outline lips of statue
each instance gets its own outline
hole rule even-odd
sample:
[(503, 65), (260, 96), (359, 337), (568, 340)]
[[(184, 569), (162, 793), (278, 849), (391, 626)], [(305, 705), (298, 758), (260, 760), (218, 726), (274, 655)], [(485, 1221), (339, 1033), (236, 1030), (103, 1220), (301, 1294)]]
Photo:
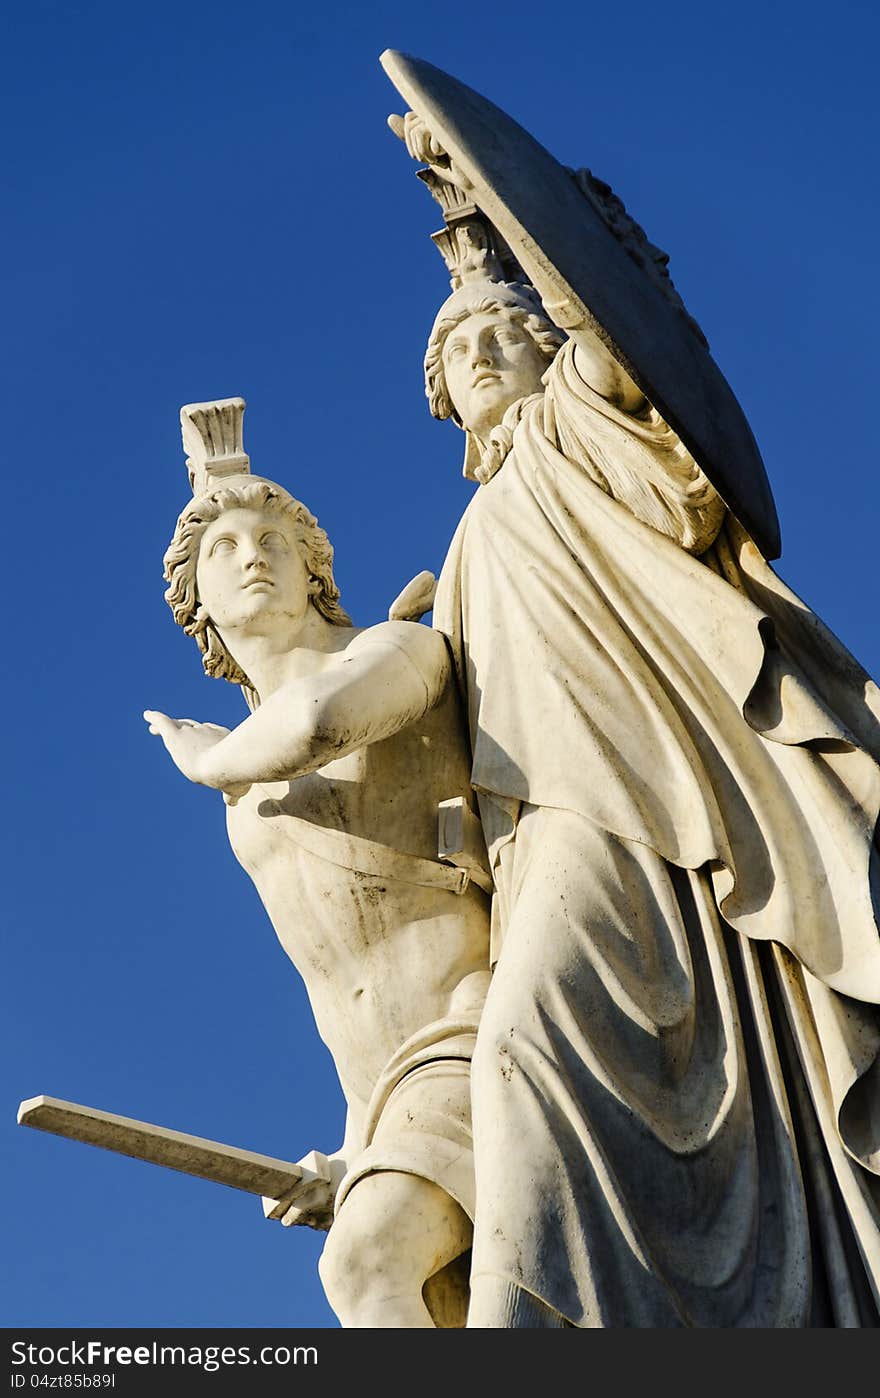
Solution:
[(547, 367), (547, 361), (528, 331), (517, 321), (494, 312), (472, 314), (450, 332), (443, 347), (443, 363), (448, 393), (462, 424), (484, 442), (512, 403), (541, 390), (541, 378)]
[(197, 593), (218, 631), (266, 635), (282, 628), (286, 636), (296, 632), (307, 616), (311, 594), (308, 570), (301, 554), (292, 517), (270, 508), (236, 508), (226, 511), (206, 528), (200, 544), (196, 575)]

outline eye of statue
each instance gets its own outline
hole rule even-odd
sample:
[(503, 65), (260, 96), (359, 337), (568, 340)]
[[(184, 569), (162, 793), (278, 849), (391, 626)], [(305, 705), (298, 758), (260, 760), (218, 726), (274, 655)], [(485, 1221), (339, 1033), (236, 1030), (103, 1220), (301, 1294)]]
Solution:
[(236, 546), (234, 540), (228, 536), (223, 536), (213, 542), (211, 547), (209, 556), (212, 557), (226, 555), (234, 551)]
[(271, 549), (286, 549), (288, 541), (281, 531), (274, 529), (265, 532), (261, 537), (260, 542), (263, 547)]
[(466, 353), (466, 344), (461, 340), (455, 340), (447, 345), (447, 358), (452, 359), (459, 358)]

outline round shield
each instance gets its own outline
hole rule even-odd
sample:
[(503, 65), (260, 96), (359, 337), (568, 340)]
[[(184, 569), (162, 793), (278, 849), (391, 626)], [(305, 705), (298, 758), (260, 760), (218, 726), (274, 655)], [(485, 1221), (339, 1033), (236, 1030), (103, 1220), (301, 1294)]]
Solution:
[(383, 69), (412, 110), (420, 117), (474, 187), (470, 197), (498, 229), (530, 277), (549, 270), (564, 294), (547, 312), (567, 329), (586, 322), (594, 329), (687, 448), (767, 558), (777, 558), (781, 548), (778, 518), (762, 458), (742, 409), (720, 369), (687, 320), (629, 254), (564, 166), (503, 111), (463, 84), (424, 61), (388, 49), (381, 57)]

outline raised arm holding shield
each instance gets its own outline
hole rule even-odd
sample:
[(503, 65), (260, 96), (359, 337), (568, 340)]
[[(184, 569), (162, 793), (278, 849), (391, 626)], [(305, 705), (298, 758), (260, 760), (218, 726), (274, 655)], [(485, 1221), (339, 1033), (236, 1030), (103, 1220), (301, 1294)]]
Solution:
[(876, 1324), (880, 1286), (878, 1089), (880, 945), (871, 893), (880, 787), (877, 686), (767, 565), (779, 550), (778, 524), (762, 461), (743, 413), (666, 275), (664, 260), (601, 180), (566, 170), (504, 114), (438, 70), (397, 53), (382, 62), (413, 113), (394, 127), (429, 168), (421, 175), (444, 208), (446, 227), (434, 236), (451, 272), (453, 293), (436, 318), (426, 358), (426, 390), (435, 416), (452, 418), (466, 431), (465, 473), (481, 483), (459, 526), (440, 579), (433, 623), (448, 635), (470, 720), (475, 785), (496, 885), (493, 918), (495, 972), (478, 1034), (472, 1077), (477, 1196), (469, 1326), (817, 1326)]

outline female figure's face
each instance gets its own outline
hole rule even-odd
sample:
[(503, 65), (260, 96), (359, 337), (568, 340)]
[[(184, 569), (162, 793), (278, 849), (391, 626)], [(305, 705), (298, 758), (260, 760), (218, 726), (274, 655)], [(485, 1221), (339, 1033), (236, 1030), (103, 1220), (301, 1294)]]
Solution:
[(441, 357), (449, 396), (463, 425), (485, 443), (491, 431), (501, 420), (507, 408), (520, 399), (541, 390), (541, 378), (547, 367), (547, 360), (522, 324), (492, 312), (471, 314), (448, 334)]

